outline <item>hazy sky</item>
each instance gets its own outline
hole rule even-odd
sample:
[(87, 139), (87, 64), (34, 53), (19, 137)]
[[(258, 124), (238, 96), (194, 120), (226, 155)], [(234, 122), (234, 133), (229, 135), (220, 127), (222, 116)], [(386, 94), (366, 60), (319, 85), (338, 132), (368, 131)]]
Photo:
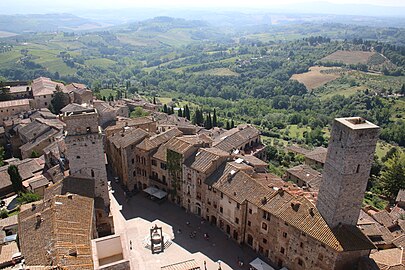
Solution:
[[(258, 7), (287, 5), (297, 3), (301, 3), (316, 2), (316, 0), (232, 0), (178, 0), (33, 0), (0, 0), (0, 6), (12, 9), (19, 9), (32, 7), (36, 10), (42, 8), (44, 11), (56, 8), (73, 10), (78, 8), (95, 9), (109, 8), (144, 7), (213, 7), (217, 6), (233, 8), (234, 7)], [(367, 4), (385, 6), (405, 6), (405, 0), (327, 0), (326, 2), (341, 4)]]

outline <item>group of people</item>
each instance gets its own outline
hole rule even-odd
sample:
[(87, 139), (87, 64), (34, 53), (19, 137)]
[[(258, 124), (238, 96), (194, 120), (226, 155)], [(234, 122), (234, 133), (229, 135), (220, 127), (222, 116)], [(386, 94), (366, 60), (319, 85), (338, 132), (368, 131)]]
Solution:
[[(189, 236), (191, 239), (196, 238), (197, 234), (197, 231), (196, 230), (192, 230), (194, 231), (190, 232)], [(204, 239), (209, 240), (209, 235), (206, 233), (204, 233)], [(179, 228), (177, 231), (177, 234), (181, 234), (182, 232), (183, 231)], [(187, 220), (186, 224), (189, 228), (191, 225), (189, 221), (188, 222)], [(198, 230), (202, 229), (199, 226), (198, 225)], [(203, 224), (203, 221), (200, 223)]]

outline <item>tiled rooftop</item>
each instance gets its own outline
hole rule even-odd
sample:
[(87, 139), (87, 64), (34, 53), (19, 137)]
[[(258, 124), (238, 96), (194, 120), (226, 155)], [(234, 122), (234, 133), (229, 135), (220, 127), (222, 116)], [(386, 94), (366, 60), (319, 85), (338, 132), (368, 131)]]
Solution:
[(29, 105), (29, 99), (19, 99), (19, 100), (1, 101), (0, 104), (0, 109), (3, 109), (11, 107), (20, 106)]
[(257, 136), (260, 135), (260, 131), (254, 127), (250, 125), (241, 125), (228, 131), (222, 134), (214, 140), (213, 146), (225, 151), (229, 152), (244, 145), (248, 140), (252, 139)]
[(322, 174), (319, 172), (311, 168), (310, 166), (303, 164), (304, 165), (299, 165), (294, 167), (287, 170), (287, 172), (296, 177), (304, 182), (309, 186), (319, 191), (319, 187), (322, 179)]
[(312, 237), (338, 251), (349, 250), (365, 250), (374, 248), (374, 245), (361, 232), (356, 226), (341, 226), (333, 230), (328, 226), (312, 202), (311, 202), (304, 196), (294, 195), (282, 188), (275, 187), (271, 189), (263, 179), (258, 180), (253, 176), (243, 171), (232, 168), (231, 162), (222, 166), (206, 179), (205, 183), (212, 186), (225, 194), (237, 202), (242, 203), (248, 201), (253, 204), (277, 217)]
[(44, 95), (49, 95), (53, 94), (56, 90), (56, 85), (57, 87), (58, 85), (61, 90), (61, 91), (66, 92), (66, 87), (61, 83), (55, 82), (48, 78), (43, 77), (39, 77), (39, 78), (33, 80), (32, 85), (31, 83), (32, 91), (34, 97)]
[(130, 127), (139, 125), (148, 124), (155, 122), (151, 117), (138, 117), (140, 118), (129, 119), (118, 121), (117, 120), (116, 125), (107, 127), (105, 130), (108, 131), (113, 131), (118, 129), (122, 129), (124, 127)]
[(132, 129), (128, 129), (109, 137), (108, 140), (118, 148), (125, 148), (131, 145), (140, 143), (143, 139), (149, 136), (149, 133), (142, 129), (138, 128), (133, 130)]
[(200, 172), (205, 173), (215, 162), (216, 161), (222, 157), (230, 157), (229, 153), (226, 152), (216, 148), (201, 148), (195, 155), (191, 155), (185, 162), (185, 165), (191, 168)]
[(91, 253), (91, 244), (93, 217), (93, 199), (79, 196), (80, 195), (57, 195), (48, 200), (35, 203), (35, 207), (28, 205), (23, 205), (19, 217), (19, 239), (22, 253), (25, 258), (27, 265), (42, 266), (58, 265), (64, 269), (93, 269), (93, 265)]
[(183, 133), (179, 130), (177, 128), (173, 128), (168, 130), (164, 132), (143, 140), (142, 142), (137, 145), (137, 149), (138, 148), (145, 151), (149, 151), (153, 149), (158, 148), (161, 144), (165, 143), (171, 139), (171, 138), (181, 136)]
[(327, 148), (322, 147), (318, 147), (316, 148), (305, 155), (306, 158), (317, 161), (318, 162), (324, 164), (326, 160), (327, 150)]

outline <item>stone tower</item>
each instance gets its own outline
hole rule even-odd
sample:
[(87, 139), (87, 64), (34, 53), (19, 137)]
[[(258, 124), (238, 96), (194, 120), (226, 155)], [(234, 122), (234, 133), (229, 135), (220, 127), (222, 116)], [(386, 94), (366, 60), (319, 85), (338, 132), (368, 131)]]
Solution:
[(332, 228), (340, 224), (352, 225), (356, 225), (359, 215), (367, 184), (379, 133), (379, 127), (359, 117), (351, 117), (349, 118), (338, 118), (334, 120), (325, 165), (324, 164), (323, 178), (318, 196), (317, 207), (319, 211), (329, 226)]
[(107, 175), (105, 164), (105, 158), (103, 144), (103, 138), (98, 125), (98, 116), (97, 111), (93, 108), (83, 108), (84, 109), (76, 108), (71, 112), (66, 112), (63, 114), (62, 119), (66, 124), (65, 133), (66, 157), (69, 162), (70, 174), (72, 177), (94, 179), (94, 196), (103, 199), (104, 207), (109, 208), (109, 201)]

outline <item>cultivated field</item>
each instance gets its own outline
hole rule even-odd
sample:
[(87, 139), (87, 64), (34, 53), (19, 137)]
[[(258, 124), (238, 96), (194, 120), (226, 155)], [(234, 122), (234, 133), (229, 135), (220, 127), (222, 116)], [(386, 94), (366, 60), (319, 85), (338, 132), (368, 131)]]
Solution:
[(310, 90), (314, 89), (323, 85), (340, 77), (341, 75), (342, 69), (340, 68), (332, 67), (334, 68), (319, 66), (314, 66), (309, 69), (310, 71), (305, 73), (292, 75), (291, 79), (296, 80), (302, 83)]
[(239, 74), (233, 71), (228, 68), (213, 68), (215, 69), (211, 69), (204, 71), (196, 72), (196, 74), (210, 75), (217, 76), (239, 76)]
[(341, 62), (348, 65), (353, 64), (368, 64), (371, 57), (378, 53), (373, 52), (357, 51), (343, 51), (339, 50), (321, 59), (321, 61), (326, 62)]

